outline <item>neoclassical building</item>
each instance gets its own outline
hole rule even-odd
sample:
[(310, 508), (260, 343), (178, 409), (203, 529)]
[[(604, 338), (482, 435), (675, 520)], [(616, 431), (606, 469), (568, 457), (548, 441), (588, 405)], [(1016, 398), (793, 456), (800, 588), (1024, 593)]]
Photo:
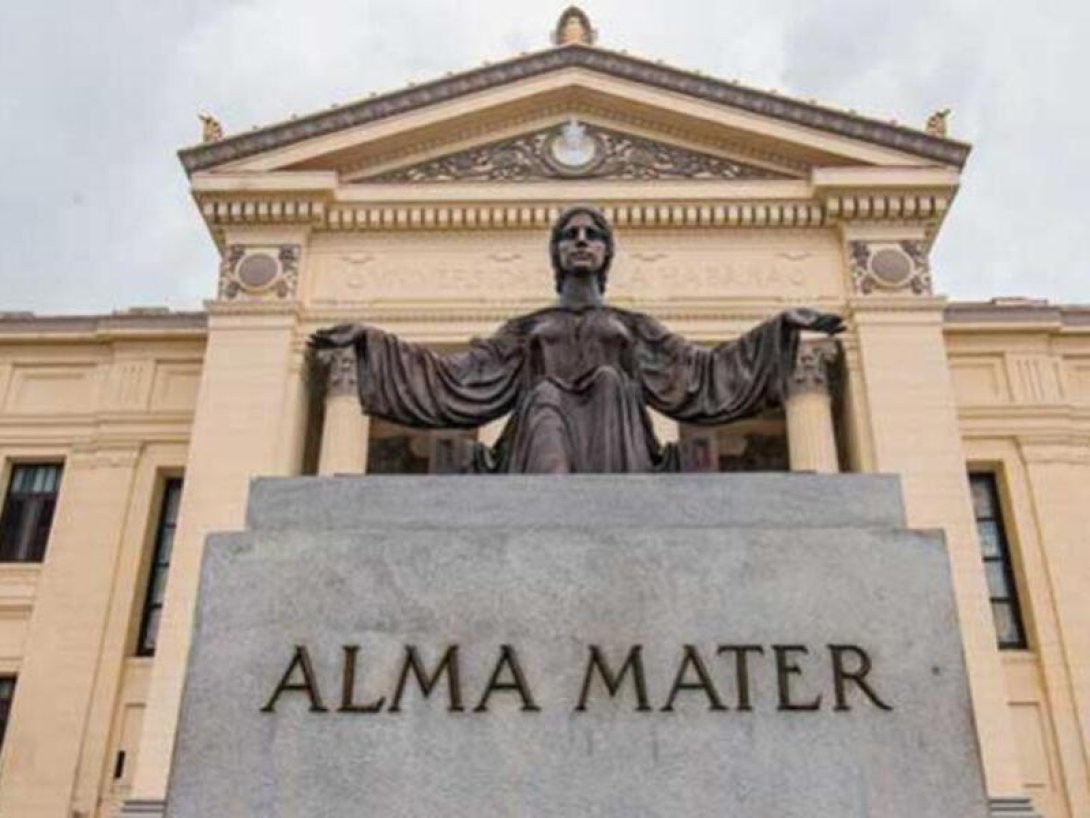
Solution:
[[(574, 8), (563, 14), (548, 49), (233, 136), (206, 120), (204, 143), (179, 153), (197, 206), (222, 259), (202, 313), (136, 310), (98, 316), (0, 316), (0, 716), (0, 817), (93, 818), (162, 814), (205, 534), (241, 528), (250, 478), (269, 475), (459, 471), (459, 435), (411, 430), (360, 415), (351, 359), (309, 360), (305, 340), (317, 327), (361, 319), (438, 349), (457, 349), (554, 296), (546, 245), (550, 222), (566, 204), (593, 201), (615, 224), (618, 246), (607, 298), (648, 313), (689, 338), (712, 345), (785, 308), (805, 304), (844, 315), (849, 329), (837, 343), (806, 342), (784, 410), (732, 426), (693, 429), (657, 417), (659, 437), (680, 442), (687, 469), (886, 472), (901, 475), (909, 524), (945, 531), (986, 783), (995, 815), (1090, 816), (1090, 555), (1085, 546), (1090, 493), (1090, 309), (1019, 299), (951, 303), (928, 267), (929, 250), (955, 197), (970, 147), (946, 136), (941, 114), (919, 130), (695, 74), (599, 47), (586, 16)], [(471, 433), (486, 443), (498, 433), (493, 424)]]

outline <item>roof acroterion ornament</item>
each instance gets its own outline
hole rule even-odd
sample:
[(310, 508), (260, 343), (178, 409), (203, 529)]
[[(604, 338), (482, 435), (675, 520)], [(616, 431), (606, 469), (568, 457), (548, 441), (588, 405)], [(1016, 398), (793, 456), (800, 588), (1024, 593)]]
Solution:
[(571, 5), (561, 15), (553, 34), (553, 43), (558, 46), (575, 45), (593, 45), (597, 37), (597, 33), (592, 27), (586, 13), (576, 6)]
[(221, 141), (224, 137), (224, 132), (221, 123), (214, 117), (208, 114), (198, 114), (202, 128), (202, 144), (206, 144)]
[(948, 132), (948, 124), (947, 119), (951, 112), (951, 109), (945, 108), (936, 111), (930, 115), (925, 124), (925, 132), (930, 135), (940, 137), (946, 137)]

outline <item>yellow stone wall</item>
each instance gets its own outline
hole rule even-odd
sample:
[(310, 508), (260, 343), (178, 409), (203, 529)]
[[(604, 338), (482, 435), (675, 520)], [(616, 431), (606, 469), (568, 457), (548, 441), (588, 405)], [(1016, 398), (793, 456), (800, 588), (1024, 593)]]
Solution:
[[(22, 462), (64, 462), (64, 472), (44, 563), (0, 563), (0, 672), (19, 676), (0, 765), (0, 816), (107, 815), (106, 805), (120, 802), (132, 773), (151, 660), (133, 658), (152, 536), (165, 478), (182, 474), (202, 370), (205, 329), (204, 315), (131, 315), (84, 319), (0, 319), (0, 479), (6, 489), (12, 465)], [(122, 748), (130, 759), (120, 779), (113, 780), (115, 754)]]
[(1005, 688), (1024, 785), (1040, 810), (1049, 817), (1090, 815), (1090, 775), (1087, 764), (1090, 688), (1090, 556), (1085, 545), (1090, 500), (1090, 314), (1084, 309), (1062, 309), (1011, 299), (998, 305), (956, 305), (948, 314), (946, 341), (966, 458), (973, 469), (996, 474), (1027, 634), (1028, 649), (1001, 651)]

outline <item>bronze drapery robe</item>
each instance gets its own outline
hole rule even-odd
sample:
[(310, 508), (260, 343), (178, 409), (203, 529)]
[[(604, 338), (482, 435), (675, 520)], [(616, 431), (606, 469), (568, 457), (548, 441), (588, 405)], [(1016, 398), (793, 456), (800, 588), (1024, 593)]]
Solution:
[(709, 349), (690, 343), (646, 315), (607, 306), (575, 310), (556, 306), (510, 320), (491, 338), (473, 341), (468, 352), (438, 354), (362, 324), (354, 332), (361, 405), (367, 413), (405, 425), (423, 428), (473, 428), (510, 413), (511, 417), (493, 451), (479, 445), (473, 470), (518, 473), (600, 473), (670, 471), (679, 468), (676, 447), (662, 447), (653, 432), (648, 406), (680, 422), (714, 425), (747, 417), (781, 403), (797, 349), (798, 331), (779, 316), (760, 325), (738, 339)]

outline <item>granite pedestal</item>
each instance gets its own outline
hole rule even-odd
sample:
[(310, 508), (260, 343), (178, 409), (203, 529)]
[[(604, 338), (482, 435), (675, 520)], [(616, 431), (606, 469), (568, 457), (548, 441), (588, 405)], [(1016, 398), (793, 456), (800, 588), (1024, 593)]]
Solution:
[(358, 478), (259, 480), (252, 487), (246, 532), (211, 536), (204, 558), (196, 621), (167, 805), (169, 818), (525, 817), (708, 818), (712, 816), (982, 818), (987, 810), (945, 550), (940, 535), (905, 529), (897, 480), (878, 476), (662, 476)]

